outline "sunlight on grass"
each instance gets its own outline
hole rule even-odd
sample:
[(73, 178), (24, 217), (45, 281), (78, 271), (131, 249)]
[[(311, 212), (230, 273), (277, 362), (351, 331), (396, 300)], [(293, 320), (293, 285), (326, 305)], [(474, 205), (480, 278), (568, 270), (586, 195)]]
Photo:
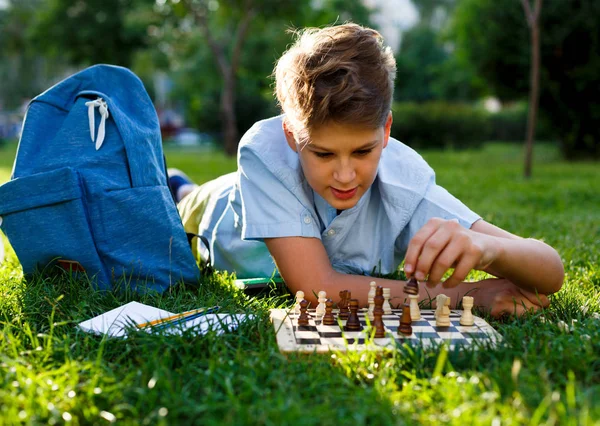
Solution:
[[(296, 424), (300, 425), (379, 424), (522, 425), (593, 424), (600, 421), (600, 327), (600, 210), (600, 193), (596, 190), (597, 163), (562, 163), (554, 146), (537, 145), (532, 180), (522, 179), (522, 147), (514, 144), (493, 144), (476, 151), (424, 152), (424, 157), (436, 169), (438, 182), (489, 221), (525, 237), (540, 238), (557, 248), (565, 264), (566, 283), (546, 310), (517, 319), (489, 320), (504, 338), (496, 350), (449, 350), (403, 346), (384, 352), (309, 354), (280, 354), (269, 318), (269, 309), (292, 306), (292, 297), (281, 287), (269, 287), (253, 298), (233, 286), (233, 275), (218, 273), (204, 278), (198, 288), (174, 288), (162, 295), (95, 292), (88, 280), (65, 275), (52, 277), (33, 276), (25, 283), (17, 258), (10, 248), (0, 271), (0, 424), (62, 424)], [(76, 323), (134, 300), (174, 312), (219, 304), (225, 312), (252, 313), (257, 319), (242, 325), (237, 331), (223, 334), (170, 336), (135, 332), (126, 339), (108, 339), (78, 331)], [(180, 168), (199, 184), (236, 169), (236, 160), (219, 152), (166, 148), (168, 166)], [(16, 144), (0, 146), (0, 182), (9, 179)], [(486, 275), (475, 271), (468, 278), (476, 281)]]

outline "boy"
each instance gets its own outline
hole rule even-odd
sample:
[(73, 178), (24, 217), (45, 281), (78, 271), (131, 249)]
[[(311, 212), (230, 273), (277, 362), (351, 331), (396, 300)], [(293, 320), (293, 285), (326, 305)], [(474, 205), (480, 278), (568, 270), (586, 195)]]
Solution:
[[(306, 30), (280, 59), (275, 68), (276, 95), (284, 115), (256, 123), (240, 141), (237, 171), (195, 189), (180, 202), (179, 207), (187, 232), (199, 233), (208, 239), (210, 255), (215, 268), (235, 272), (240, 277), (272, 276), (275, 266), (292, 292), (302, 290), (309, 301), (316, 305), (315, 294), (324, 289), (334, 299), (342, 289), (347, 289), (366, 306), (371, 272), (390, 273), (405, 259), (404, 273), (428, 284), (420, 286), (420, 299), (445, 293), (455, 302), (468, 292), (477, 304), (496, 316), (506, 312), (519, 314), (549, 304), (546, 295), (560, 290), (564, 276), (563, 266), (556, 251), (542, 242), (518, 237), (486, 222), (442, 188), (436, 185), (433, 171), (416, 152), (390, 137), (392, 120), (391, 107), (396, 68), (393, 54), (376, 31), (352, 23), (327, 28)], [(461, 282), (472, 269), (483, 270), (497, 277), (474, 283)], [(403, 283), (378, 278), (378, 285), (391, 288), (393, 298), (403, 299)], [(207, 259), (206, 247), (198, 246), (200, 258)], [(443, 283), (442, 276), (452, 267), (454, 273)]]

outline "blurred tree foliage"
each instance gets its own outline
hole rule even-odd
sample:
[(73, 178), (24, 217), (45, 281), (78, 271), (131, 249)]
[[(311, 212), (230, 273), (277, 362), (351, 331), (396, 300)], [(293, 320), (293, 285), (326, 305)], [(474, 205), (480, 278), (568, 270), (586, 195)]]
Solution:
[[(173, 98), (180, 100), (186, 105), (187, 121), (196, 128), (212, 131), (221, 131), (226, 141), (226, 151), (231, 154), (236, 153), (237, 139), (230, 134), (232, 124), (240, 135), (257, 120), (275, 114), (277, 110), (273, 99), (270, 75), (277, 59), (292, 40), (286, 29), (329, 24), (336, 22), (351, 20), (369, 26), (369, 10), (358, 0), (323, 0), (319, 2), (282, 2), (278, 0), (247, 0), (243, 2), (231, 0), (189, 1), (165, 1), (156, 5), (155, 10), (161, 17), (160, 24), (149, 28), (155, 54), (162, 56), (156, 63), (166, 64), (174, 83)], [(222, 118), (230, 114), (233, 105), (234, 120)]]
[(0, 9), (0, 82), (0, 109), (13, 110), (22, 106), (23, 102), (46, 89), (48, 84), (53, 82), (52, 78), (61, 67), (59, 61), (42, 58), (37, 47), (30, 42), (30, 30), (34, 25), (36, 12), (42, 4), (42, 0), (22, 0), (11, 3), (6, 9)]
[[(561, 142), (565, 158), (600, 158), (600, 103), (600, 86), (598, 78), (600, 70), (600, 4), (597, 0), (545, 1), (541, 15), (541, 57), (540, 112), (552, 123)], [(529, 32), (520, 1), (502, 2), (491, 0), (463, 0), (457, 5), (452, 24), (452, 36), (456, 43), (458, 60), (469, 63), (489, 84), (495, 94), (503, 100), (523, 99), (529, 91)]]
[(47, 55), (63, 54), (71, 64), (88, 65), (99, 63), (108, 63), (130, 67), (133, 52), (145, 46), (147, 22), (129, 19), (131, 11), (152, 5), (146, 0), (47, 0), (37, 13), (35, 24), (32, 29), (30, 41)]
[(456, 60), (453, 43), (447, 38), (446, 31), (447, 24), (456, 6), (457, 0), (412, 0), (420, 15), (419, 23), (403, 34), (401, 48), (396, 58), (398, 70), (396, 84), (395, 99), (399, 101), (421, 102), (437, 100), (469, 101), (479, 99), (486, 90), (486, 85), (473, 71), (471, 67), (464, 63)]

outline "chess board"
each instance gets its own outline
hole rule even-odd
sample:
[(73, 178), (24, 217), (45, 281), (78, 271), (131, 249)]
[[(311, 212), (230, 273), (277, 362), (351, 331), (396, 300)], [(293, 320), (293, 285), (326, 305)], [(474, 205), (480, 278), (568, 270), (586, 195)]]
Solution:
[(386, 338), (373, 338), (367, 325), (366, 310), (360, 310), (359, 317), (364, 330), (355, 332), (343, 331), (345, 320), (339, 320), (337, 325), (323, 325), (313, 310), (308, 310), (310, 317), (309, 326), (297, 326), (297, 315), (285, 309), (271, 309), (271, 320), (275, 328), (278, 345), (281, 352), (327, 352), (331, 350), (345, 351), (390, 348), (407, 343), (427, 347), (438, 346), (444, 343), (448, 344), (451, 350), (460, 347), (472, 346), (476, 347), (493, 346), (502, 339), (498, 332), (483, 319), (474, 315), (474, 326), (461, 326), (459, 322), (462, 311), (458, 310), (452, 310), (450, 316), (451, 325), (447, 327), (437, 327), (434, 315), (435, 310), (421, 310), (421, 319), (417, 321), (412, 321), (412, 335), (406, 336), (398, 333), (398, 330), (402, 309), (393, 309), (391, 314), (383, 315), (383, 320), (386, 330)]

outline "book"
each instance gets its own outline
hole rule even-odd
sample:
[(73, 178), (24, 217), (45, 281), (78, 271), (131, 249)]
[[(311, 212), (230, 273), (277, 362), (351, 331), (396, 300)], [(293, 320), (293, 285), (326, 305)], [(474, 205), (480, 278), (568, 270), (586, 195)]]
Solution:
[(198, 334), (204, 335), (211, 330), (219, 334), (235, 329), (242, 322), (253, 318), (253, 315), (239, 314), (215, 313), (217, 307), (194, 310), (179, 314), (174, 313), (137, 302), (131, 302), (78, 324), (79, 328), (86, 332), (113, 337), (125, 337), (129, 331), (142, 331), (164, 330), (164, 334), (182, 334), (185, 330), (192, 329)]

